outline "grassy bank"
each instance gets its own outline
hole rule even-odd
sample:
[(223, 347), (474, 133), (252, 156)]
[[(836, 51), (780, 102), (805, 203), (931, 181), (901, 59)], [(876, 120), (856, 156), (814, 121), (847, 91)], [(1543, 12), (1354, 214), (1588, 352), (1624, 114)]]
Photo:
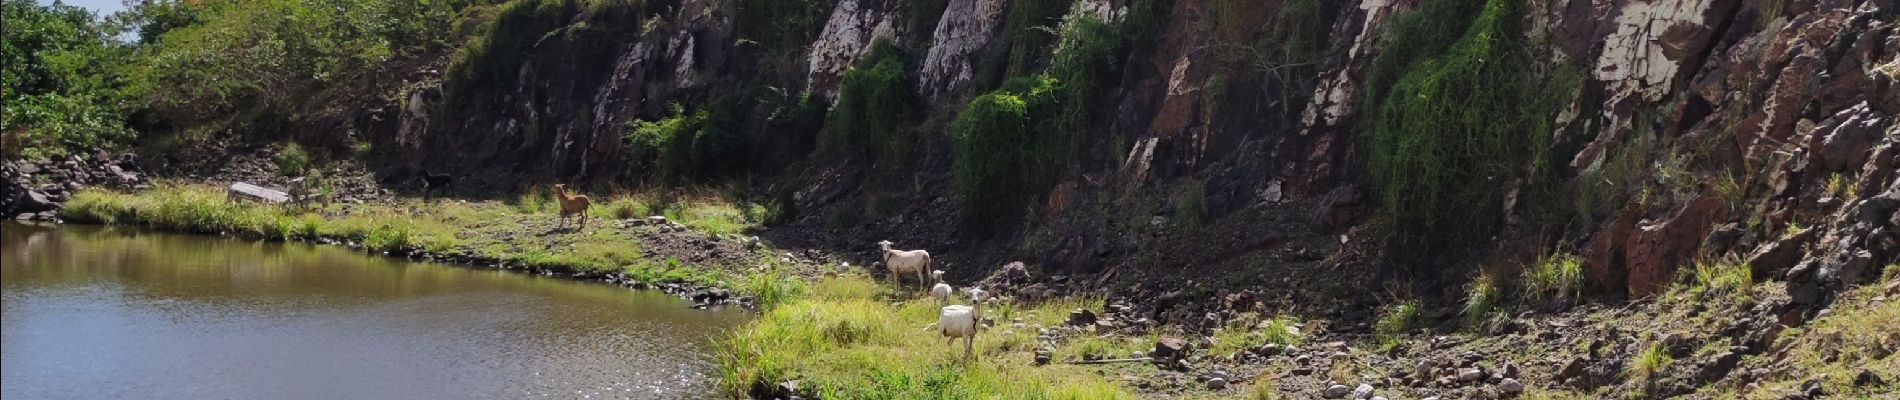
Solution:
[[(556, 206), (546, 194), (534, 191), (511, 202), (439, 200), (428, 202), (412, 199), (360, 204), (338, 204), (319, 210), (293, 211), (275, 205), (227, 202), (222, 188), (198, 185), (166, 185), (136, 194), (89, 189), (80, 192), (65, 206), (63, 217), (78, 222), (142, 226), (167, 231), (238, 236), (262, 240), (329, 241), (356, 245), (368, 250), (396, 254), (426, 254), (496, 260), (527, 268), (584, 273), (625, 273), (628, 277), (647, 282), (671, 282), (740, 288), (771, 286), (744, 283), (758, 280), (746, 276), (760, 271), (735, 271), (691, 265), (661, 251), (648, 252), (635, 235), (650, 227), (617, 227), (614, 220), (643, 217), (649, 213), (666, 215), (707, 237), (727, 236), (753, 228), (749, 212), (728, 202), (699, 198), (656, 198), (631, 194), (611, 196), (590, 209), (591, 219), (586, 229), (556, 229)], [(763, 248), (748, 255), (747, 265), (775, 264)]]
[[(1069, 311), (1090, 302), (1083, 300), (1050, 302), (1034, 305), (1001, 304), (984, 308), (984, 315), (1000, 323), (983, 331), (976, 341), (976, 359), (965, 362), (961, 343), (951, 345), (929, 325), (937, 320), (939, 304), (933, 299), (898, 296), (895, 302), (884, 286), (862, 276), (828, 277), (790, 294), (787, 300), (766, 310), (761, 317), (723, 341), (718, 351), (722, 385), (728, 393), (741, 397), (757, 386), (797, 380), (799, 390), (828, 399), (1101, 399), (1135, 398), (1134, 394), (1091, 369), (1070, 365), (1032, 366), (1031, 351), (1037, 345), (1037, 326), (1059, 326)], [(1008, 326), (1017, 317), (1025, 324), (1021, 329)]]

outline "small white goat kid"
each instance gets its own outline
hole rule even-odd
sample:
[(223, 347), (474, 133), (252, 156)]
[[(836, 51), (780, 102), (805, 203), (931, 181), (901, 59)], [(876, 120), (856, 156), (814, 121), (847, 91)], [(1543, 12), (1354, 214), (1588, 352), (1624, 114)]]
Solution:
[(924, 277), (925, 271), (929, 270), (931, 263), (931, 256), (924, 250), (896, 250), (891, 247), (893, 242), (887, 240), (878, 242), (881, 248), (884, 263), (891, 273), (894, 285), (901, 287), (901, 274), (915, 274), (921, 289), (927, 282)]
[(973, 355), (973, 343), (982, 319), (980, 309), (987, 293), (979, 288), (973, 288), (968, 291), (973, 301), (973, 305), (969, 306), (961, 305), (949, 305), (942, 308), (938, 325), (940, 333), (948, 339), (947, 343), (953, 344), (956, 339), (961, 338), (965, 339), (965, 359), (971, 359)]
[(936, 283), (930, 290), (930, 295), (938, 300), (942, 304), (947, 304), (953, 294), (953, 287), (944, 282), (942, 277), (944, 272), (940, 270), (933, 270), (930, 275)]

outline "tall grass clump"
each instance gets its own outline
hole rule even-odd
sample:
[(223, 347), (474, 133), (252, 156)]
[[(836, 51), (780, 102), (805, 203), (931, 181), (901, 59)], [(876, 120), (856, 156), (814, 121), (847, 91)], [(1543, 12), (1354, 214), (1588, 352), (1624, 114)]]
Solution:
[(1572, 67), (1550, 68), (1551, 73), (1535, 67), (1540, 61), (1524, 38), (1523, 5), (1513, 0), (1444, 0), (1424, 2), (1418, 10), (1398, 17), (1386, 35), (1387, 43), (1369, 73), (1365, 112), (1367, 167), (1381, 197), (1383, 208), (1414, 246), (1410, 253), (1459, 246), (1488, 238), (1499, 221), (1505, 191), (1517, 184), (1533, 197), (1549, 186), (1552, 165), (1547, 154), (1555, 113), (1572, 98), (1582, 76)]
[(549, 205), (554, 204), (553, 194), (551, 190), (543, 188), (539, 186), (530, 186), (525, 189), (516, 198), (514, 204), (518, 212), (526, 214), (533, 214), (545, 212), (549, 210)]
[(82, 190), (69, 202), (62, 215), (78, 221), (138, 225), (183, 232), (212, 234), (231, 233), (257, 234), (275, 237), (277, 209), (244, 203), (230, 203), (219, 189), (207, 186), (161, 186), (140, 194), (126, 194), (96, 190)]
[(1653, 342), (1633, 356), (1629, 361), (1625, 371), (1630, 379), (1635, 380), (1641, 385), (1639, 395), (1646, 395), (1653, 386), (1656, 376), (1674, 360), (1662, 342)]
[(74, 194), (61, 211), (62, 218), (69, 220), (112, 225), (121, 224), (134, 224), (139, 223), (140, 199), (133, 195), (96, 189), (85, 189)]
[(1521, 280), (1524, 297), (1534, 302), (1552, 305), (1568, 304), (1581, 294), (1584, 279), (1581, 260), (1574, 255), (1558, 254), (1539, 260), (1525, 269)]
[(775, 270), (762, 273), (754, 274), (748, 277), (740, 289), (744, 293), (751, 295), (755, 300), (758, 307), (762, 309), (770, 309), (801, 296), (804, 292), (806, 287), (803, 281), (796, 277), (785, 275)]
[(392, 252), (408, 249), (411, 245), (411, 231), (409, 227), (398, 224), (385, 224), (368, 232), (364, 237), (362, 243), (365, 248), (372, 251)]
[(1489, 273), (1483, 273), (1468, 284), (1465, 302), (1462, 312), (1467, 327), (1481, 327), (1491, 321), (1498, 306), (1502, 299), (1502, 293), (1499, 282)]
[(1417, 328), (1421, 321), (1419, 304), (1415, 301), (1402, 301), (1388, 306), (1375, 325), (1375, 334), (1381, 346), (1388, 350), (1397, 347), (1401, 342), (1401, 336)]
[(589, 211), (601, 216), (620, 220), (642, 218), (651, 215), (651, 211), (647, 204), (636, 196), (623, 194), (614, 196), (600, 206)]

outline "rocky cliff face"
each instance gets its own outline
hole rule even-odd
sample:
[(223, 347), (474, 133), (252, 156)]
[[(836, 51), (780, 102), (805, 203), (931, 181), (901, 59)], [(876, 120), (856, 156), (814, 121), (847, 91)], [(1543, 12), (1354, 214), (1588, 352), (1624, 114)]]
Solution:
[[(1822, 303), (1832, 287), (1869, 279), (1869, 267), (1895, 261), (1900, 233), (1900, 150), (1895, 150), (1900, 77), (1900, 3), (1890, 0), (1528, 0), (1524, 34), (1545, 62), (1533, 68), (1576, 67), (1585, 80), (1553, 123), (1552, 155), (1562, 163), (1561, 190), (1574, 197), (1621, 165), (1639, 166), (1605, 214), (1586, 211), (1559, 223), (1524, 223), (1524, 207), (1506, 206), (1511, 224), (1499, 237), (1498, 257), (1515, 257), (1527, 249), (1576, 248), (1586, 259), (1596, 287), (1633, 296), (1652, 295), (1685, 264), (1726, 254), (1747, 258), (1760, 275), (1787, 279), (1801, 301)], [(1289, 20), (1285, 11), (1312, 1), (1175, 0), (1152, 39), (1118, 55), (1119, 78), (1108, 85), (1104, 122), (1089, 134), (1084, 165), (1036, 206), (1056, 250), (1032, 251), (1059, 265), (1103, 254), (1138, 254), (1141, 241), (1107, 239), (1075, 203), (1093, 193), (1169, 192), (1194, 182), (1214, 219), (1252, 212), (1306, 215), (1279, 229), (1329, 237), (1355, 230), (1373, 211), (1357, 204), (1367, 188), (1357, 147), (1368, 71), (1381, 53), (1389, 21), (1420, 6), (1417, 0), (1321, 1), (1316, 14)], [(622, 141), (628, 121), (664, 117), (670, 104), (702, 105), (756, 83), (782, 94), (804, 89), (821, 99), (834, 99), (841, 75), (881, 37), (911, 46), (910, 80), (931, 114), (926, 132), (940, 141), (949, 134), (943, 124), (974, 92), (990, 88), (978, 69), (995, 58), (1014, 2), (1007, 0), (949, 0), (938, 14), (921, 1), (841, 0), (821, 3), (828, 11), (811, 29), (818, 38), (795, 49), (766, 49), (734, 35), (745, 0), (652, 1), (618, 20), (638, 26), (598, 25), (603, 19), (579, 10), (562, 14), (561, 26), (522, 52), (510, 85), (420, 88), (383, 134), (420, 166), (452, 164), (486, 173), (610, 181), (639, 166)], [(1310, 56), (1245, 57), (1290, 42), (1257, 40), (1290, 21), (1319, 22)], [(1127, 0), (1072, 1), (1073, 14), (1115, 19), (1126, 14)], [(867, 232), (956, 241), (941, 229), (917, 231), (878, 222)], [(809, 185), (856, 185), (832, 181), (836, 173), (801, 168), (780, 177)], [(948, 188), (920, 187), (905, 196), (926, 200), (950, 194)], [(889, 222), (944, 213), (914, 210), (893, 212)], [(1162, 198), (1157, 217), (1174, 217), (1180, 201)], [(944, 163), (918, 163), (921, 176), (945, 175)], [(935, 146), (927, 158), (944, 159), (949, 146)], [(941, 202), (917, 201), (915, 207), (939, 207)], [(791, 64), (772, 56), (791, 53)], [(939, 15), (934, 22), (906, 20)]]

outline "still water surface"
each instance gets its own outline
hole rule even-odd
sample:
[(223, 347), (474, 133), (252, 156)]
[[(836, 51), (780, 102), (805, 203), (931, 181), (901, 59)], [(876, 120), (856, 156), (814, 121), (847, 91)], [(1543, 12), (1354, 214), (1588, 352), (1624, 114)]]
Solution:
[(711, 340), (745, 321), (743, 312), (691, 310), (683, 301), (658, 293), (631, 291), (607, 285), (373, 257), (342, 248), (269, 243), (88, 226), (43, 227), (9, 223), (0, 226), (0, 397), (7, 399), (95, 399), (114, 398), (213, 399), (626, 398), (661, 399), (710, 397), (714, 378), (709, 350)]

